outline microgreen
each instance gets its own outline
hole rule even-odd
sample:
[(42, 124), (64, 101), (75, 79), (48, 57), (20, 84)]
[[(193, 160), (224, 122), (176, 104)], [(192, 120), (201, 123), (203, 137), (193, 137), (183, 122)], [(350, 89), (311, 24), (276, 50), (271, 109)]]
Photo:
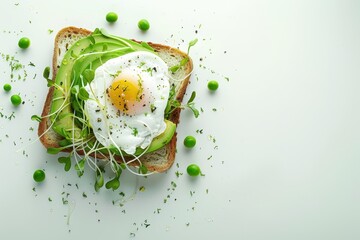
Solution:
[(115, 177), (109, 181), (105, 184), (106, 189), (112, 189), (113, 191), (118, 189), (120, 186), (120, 179), (119, 181), (122, 171), (122, 166), (116, 162), (112, 162), (112, 166), (115, 173)]
[(31, 118), (31, 120), (41, 122), (42, 121), (42, 117), (41, 117), (37, 115), (32, 115)]
[(188, 47), (187, 54), (189, 54), (190, 50), (190, 48), (194, 46), (198, 41), (197, 37), (196, 39), (193, 40), (189, 42)]
[(79, 90), (78, 97), (79, 95), (79, 99), (84, 100), (88, 100), (89, 98), (89, 94), (84, 87), (81, 87)]
[(51, 148), (47, 148), (47, 153), (50, 154), (58, 154), (60, 152), (64, 149), (66, 148), (62, 147), (58, 147), (60, 148), (53, 147), (49, 147)]
[(180, 108), (180, 109), (189, 108), (193, 113), (196, 119), (199, 115), (199, 111), (195, 108), (195, 105), (194, 100), (196, 96), (196, 92), (194, 90), (192, 93), (189, 99), (185, 105), (182, 105), (180, 101), (178, 101), (175, 97), (175, 86), (172, 86), (170, 90), (168, 102), (167, 106), (165, 110), (165, 118), (169, 118), (171, 113), (177, 109)]
[(94, 79), (95, 75), (95, 71), (91, 69), (86, 69), (85, 71), (84, 69), (83, 75), (84, 79), (88, 82), (90, 82)]
[(71, 166), (71, 160), (70, 156), (66, 157), (59, 157), (58, 160), (59, 163), (63, 163), (64, 165), (64, 169), (66, 172), (70, 170)]
[[(173, 72), (171, 73), (176, 73), (179, 69), (187, 64), (189, 60), (189, 57), (186, 57), (182, 59), (179, 64), (173, 66), (169, 68), (169, 71)], [(188, 45), (187, 54), (188, 56), (191, 48), (192, 47), (198, 42), (198, 39), (193, 39), (195, 40), (190, 41)]]
[(104, 183), (104, 178), (101, 170), (99, 168), (96, 172), (96, 181), (94, 187), (97, 192), (99, 191), (99, 189), (103, 187)]
[(147, 167), (145, 165), (141, 164), (139, 168), (139, 173), (144, 174), (146, 174), (148, 171)]
[(113, 191), (118, 189), (120, 185), (120, 181), (119, 181), (118, 177), (114, 177), (112, 180), (108, 181), (105, 185), (106, 189), (112, 189)]
[(45, 67), (45, 68), (43, 72), (43, 77), (47, 80), (48, 84), (48, 88), (49, 87), (54, 85), (54, 81), (53, 80), (49, 78), (50, 74), (50, 67), (49, 66)]
[(76, 170), (79, 177), (81, 177), (83, 175), (84, 171), (84, 167), (86, 158), (84, 158), (79, 161), (78, 162), (75, 166), (75, 170)]

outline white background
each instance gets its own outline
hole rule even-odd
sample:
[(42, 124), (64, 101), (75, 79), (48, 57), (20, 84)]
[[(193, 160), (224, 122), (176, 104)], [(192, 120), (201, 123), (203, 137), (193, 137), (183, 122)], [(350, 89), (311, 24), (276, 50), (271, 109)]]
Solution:
[[(13, 80), (11, 93), (0, 92), (0, 112), (8, 116), (13, 110), (16, 117), (11, 120), (0, 117), (0, 149), (1, 155), (0, 194), (0, 239), (196, 239), (277, 239), (360, 239), (360, 233), (360, 93), (360, 2), (355, 0), (269, 1), (243, 1), (231, 0), (217, 1), (167, 0), (79, 1), (15, 1), (0, 1), (0, 53), (12, 55), (25, 65), (28, 76), (25, 81)], [(43, 69), (51, 64), (53, 41), (57, 30), (70, 25), (91, 29), (104, 26), (111, 33), (125, 37), (168, 44), (186, 50), (188, 41), (198, 37), (199, 42), (191, 51), (195, 67), (188, 93), (196, 89), (198, 95), (195, 103), (205, 111), (195, 120), (188, 111), (183, 111), (178, 129), (178, 151), (175, 165), (166, 173), (138, 179), (126, 172), (122, 177), (121, 189), (114, 192), (103, 189), (98, 193), (93, 191), (94, 173), (88, 168), (83, 178), (78, 178), (74, 169), (67, 173), (57, 161), (57, 156), (48, 155), (36, 137), (37, 123), (29, 119), (32, 114), (40, 114), (47, 91), (46, 82), (41, 76)], [(0, 85), (9, 82), (11, 69), (5, 59), (0, 58)], [(186, 166), (191, 163), (200, 165), (205, 176), (193, 179), (186, 175)], [(187, 134), (196, 136), (199, 144), (190, 151), (183, 148), (182, 141)], [(45, 169), (47, 177), (44, 183), (36, 184), (32, 179), (32, 174), (38, 168)], [(9, 100), (12, 93), (20, 93), (26, 103), (14, 109)], [(151, 24), (150, 30), (144, 34), (137, 29), (137, 20), (147, 18)], [(29, 49), (22, 51), (17, 46), (18, 38), (28, 36), (32, 41)], [(218, 79), (220, 86), (216, 94), (210, 94), (206, 86), (207, 80)], [(119, 20), (112, 26), (105, 21), (105, 14), (110, 11), (118, 12)], [(126, 194), (124, 206), (118, 206), (121, 190)], [(176, 178), (176, 170), (184, 174)], [(70, 204), (62, 204), (63, 196)], [(35, 63), (36, 67), (27, 66), (29, 62)], [(137, 191), (143, 185), (146, 191)], [(195, 133), (202, 128), (203, 134)]]

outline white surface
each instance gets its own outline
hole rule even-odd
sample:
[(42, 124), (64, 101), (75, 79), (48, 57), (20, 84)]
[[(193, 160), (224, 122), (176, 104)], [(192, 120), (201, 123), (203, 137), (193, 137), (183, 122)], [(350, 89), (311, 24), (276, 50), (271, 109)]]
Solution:
[[(0, 1), (0, 52), (13, 55), (23, 63), (33, 62), (37, 67), (25, 66), (29, 77), (24, 81), (14, 81), (12, 93), (21, 93), (26, 103), (15, 110), (9, 102), (10, 94), (0, 91), (0, 107), (2, 113), (15, 112), (15, 120), (0, 118), (1, 185), (0, 218), (0, 239), (129, 239), (195, 239), (195, 235), (203, 239), (335, 239), (360, 239), (360, 233), (360, 147), (360, 93), (360, 1), (341, 1), (235, 1), (167, 1), (163, 0), (149, 1), (132, 0), (122, 1)], [(145, 185), (145, 192), (139, 192), (122, 207), (112, 205), (112, 201), (120, 199), (119, 190), (113, 193), (104, 189), (98, 194), (93, 191), (93, 174), (89, 168), (80, 180), (74, 170), (66, 174), (54, 156), (49, 156), (39, 142), (28, 144), (36, 138), (36, 123), (30, 120), (31, 115), (40, 114), (47, 89), (45, 81), (41, 77), (44, 67), (50, 65), (55, 33), (60, 29), (69, 25), (87, 28), (106, 27), (110, 32), (126, 37), (163, 43), (186, 49), (187, 42), (197, 37), (200, 42), (190, 51), (196, 67), (188, 93), (195, 89), (198, 94), (197, 105), (205, 110), (198, 119), (193, 119), (187, 111), (183, 112), (179, 132), (177, 163), (168, 173), (139, 179), (137, 186), (135, 177), (128, 174), (123, 175), (121, 188), (129, 198), (133, 190)], [(175, 171), (185, 172), (186, 165), (198, 162), (206, 176), (191, 180), (186, 174), (176, 178)], [(195, 135), (199, 141), (195, 149), (187, 152), (182, 145), (182, 140), (188, 134)], [(45, 168), (47, 176), (45, 183), (35, 184), (32, 180), (32, 172), (38, 168)], [(9, 81), (10, 67), (1, 58), (0, 80), (2, 84)], [(19, 51), (16, 41), (23, 36), (28, 36), (32, 42), (31, 47), (25, 51)], [(147, 18), (151, 24), (150, 32), (143, 34), (137, 29), (137, 20)], [(221, 86), (215, 94), (208, 94), (206, 81), (217, 78)], [(119, 13), (119, 21), (111, 27), (104, 19), (108, 10)], [(69, 192), (70, 205), (63, 205), (62, 199)], [(196, 129), (204, 129), (202, 135), (196, 133)], [(172, 190), (172, 180), (178, 185)], [(66, 215), (71, 211), (68, 225)], [(214, 135), (216, 143), (208, 139)], [(47, 29), (53, 29), (54, 33), (49, 34)], [(228, 83), (223, 76), (231, 78)], [(25, 148), (25, 156), (20, 149)], [(167, 202), (162, 201), (169, 195)]]

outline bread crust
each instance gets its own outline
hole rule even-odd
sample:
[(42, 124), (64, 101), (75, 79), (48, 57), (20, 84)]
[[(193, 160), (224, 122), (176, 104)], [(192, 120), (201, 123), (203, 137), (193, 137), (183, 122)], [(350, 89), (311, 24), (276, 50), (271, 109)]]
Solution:
[[(54, 87), (50, 87), (45, 101), (42, 113), (42, 120), (39, 124), (38, 133), (40, 140), (46, 148), (59, 147), (59, 142), (62, 138), (51, 129), (51, 123), (48, 116), (50, 112), (52, 99), (54, 91)], [(147, 42), (156, 52), (167, 51), (175, 55), (180, 56), (184, 58), (188, 56), (189, 60), (185, 66), (186, 72), (186, 77), (182, 82), (176, 95), (176, 99), (181, 102), (182, 101), (188, 85), (193, 67), (192, 59), (185, 53), (175, 48), (157, 43)], [(59, 67), (57, 64), (60, 51), (60, 44), (63, 39), (67, 37), (71, 38), (72, 36), (77, 35), (87, 36), (91, 34), (91, 31), (84, 29), (70, 26), (72, 27), (66, 27), (59, 31), (55, 38), (52, 65), (52, 78), (54, 81)], [(164, 146), (166, 160), (161, 164), (156, 164), (151, 161), (143, 161), (143, 156), (140, 159), (150, 172), (163, 172), (170, 168), (173, 164), (175, 159), (177, 138), (177, 134), (176, 131), (172, 138), (168, 144)], [(180, 115), (181, 109), (176, 109), (170, 116), (170, 120), (177, 125), (180, 120)], [(136, 160), (130, 164), (134, 166), (140, 165)], [(64, 149), (63, 152), (68, 152), (73, 149)], [(120, 162), (123, 160), (120, 157), (116, 159)], [(67, 50), (70, 46), (66, 46)], [(79, 154), (83, 154), (82, 152), (78, 152)], [(98, 154), (97, 158), (101, 158)], [(153, 154), (152, 152), (147, 154)]]

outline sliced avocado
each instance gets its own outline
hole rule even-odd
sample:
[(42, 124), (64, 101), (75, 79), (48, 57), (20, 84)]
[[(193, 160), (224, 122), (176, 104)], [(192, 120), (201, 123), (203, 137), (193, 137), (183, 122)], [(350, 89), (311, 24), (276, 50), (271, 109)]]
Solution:
[(51, 117), (50, 118), (53, 123), (53, 130), (65, 138), (75, 141), (81, 138), (81, 129), (75, 124), (72, 107), (71, 108), (70, 91), (71, 87), (82, 82), (78, 80), (83, 72), (85, 70), (89, 68), (96, 71), (96, 68), (109, 59), (120, 56), (127, 53), (140, 50), (145, 51), (154, 51), (147, 47), (133, 41), (109, 35), (99, 30), (95, 30), (93, 34), (78, 41), (72, 45), (65, 55), (56, 76), (55, 83), (55, 87), (53, 95), (53, 99), (50, 112)]
[[(176, 130), (176, 124), (170, 121), (165, 119), (166, 127), (166, 128), (163, 133), (162, 133), (158, 136), (154, 138), (148, 148), (144, 149), (138, 147), (133, 155), (138, 156), (144, 153), (144, 152), (149, 153), (157, 150), (163, 147), (170, 142)], [(116, 147), (111, 147), (107, 150), (108, 149), (101, 150), (102, 153), (107, 154), (109, 149), (113, 154), (120, 156), (131, 156), (123, 151), (122, 150), (121, 155), (118, 148)]]
[[(168, 120), (166, 120), (165, 119), (166, 127), (165, 131), (158, 136), (154, 138), (149, 147), (146, 151), (146, 153), (149, 153), (157, 150), (169, 143), (175, 133), (176, 129), (176, 124)], [(141, 148), (138, 147), (134, 155), (138, 156), (138, 155), (142, 154), (145, 150)]]

